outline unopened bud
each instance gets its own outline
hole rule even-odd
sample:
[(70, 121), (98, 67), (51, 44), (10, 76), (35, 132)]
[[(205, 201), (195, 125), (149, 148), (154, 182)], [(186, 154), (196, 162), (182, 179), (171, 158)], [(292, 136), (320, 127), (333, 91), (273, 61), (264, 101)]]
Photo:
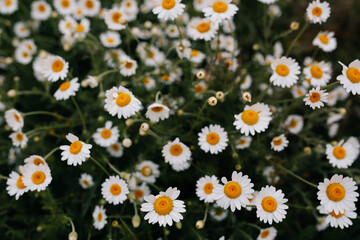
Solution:
[(198, 79), (204, 79), (206, 76), (206, 72), (203, 70), (199, 70), (201, 71), (198, 71), (196, 75)]
[(13, 89), (12, 89), (7, 92), (7, 96), (11, 98), (15, 97), (17, 95), (17, 91)]
[(139, 131), (139, 135), (142, 136), (148, 135), (147, 134), (148, 132), (147, 131), (143, 131), (140, 127)]
[(39, 56), (42, 58), (46, 58), (48, 55), (48, 53), (46, 51), (42, 50), (40, 50)]
[(218, 91), (218, 93), (217, 91), (215, 95), (218, 100), (222, 102), (224, 101), (225, 95), (222, 91)]
[(57, 18), (59, 15), (57, 11), (52, 11), (51, 16), (53, 18)]
[(134, 228), (138, 228), (140, 224), (141, 220), (138, 214), (137, 214), (133, 216), (132, 220), (132, 224)]
[(247, 74), (247, 69), (243, 68), (242, 70), (241, 68), (241, 75), (243, 75)]
[(251, 94), (248, 92), (244, 92), (242, 95), (242, 99), (246, 102), (251, 102)]
[(104, 117), (103, 116), (99, 116), (97, 119), (98, 122), (103, 122), (104, 121)]
[(128, 127), (129, 127), (133, 124), (133, 120), (132, 119), (128, 119), (125, 121), (125, 125)]
[(13, 63), (13, 58), (9, 57), (8, 57), (6, 58), (5, 59), (5, 64), (9, 65)]
[(64, 43), (63, 47), (64, 51), (69, 51), (71, 48), (71, 44), (67, 43)]
[(121, 17), (119, 20), (119, 22), (120, 24), (125, 25), (127, 22), (125, 18)]
[(18, 82), (20, 79), (20, 77), (18, 76), (16, 76), (12, 79), (16, 82)]
[(175, 226), (176, 226), (177, 229), (181, 229), (182, 227), (182, 223), (180, 222), (176, 222)]
[(121, 178), (122, 178), (128, 181), (130, 179), (131, 175), (129, 173), (125, 172), (120, 172), (120, 174), (119, 174)]
[(36, 231), (40, 232), (44, 229), (43, 228), (42, 226), (37, 226)]
[(305, 154), (310, 155), (312, 153), (312, 149), (309, 147), (305, 147), (304, 150)]
[(19, 39), (15, 38), (12, 40), (12, 44), (15, 48), (16, 47), (18, 46), (20, 42)]
[(179, 116), (183, 115), (184, 111), (180, 109), (177, 111), (177, 115)]
[(290, 28), (293, 32), (294, 31), (298, 30), (299, 26), (299, 23), (297, 22), (293, 22), (290, 24)]
[(170, 233), (170, 231), (166, 228), (164, 231), (165, 236), (168, 236)]
[(117, 220), (113, 220), (112, 222), (112, 226), (115, 227), (119, 226), (118, 225), (118, 221)]
[(215, 106), (217, 103), (217, 98), (213, 96), (211, 97), (209, 97), (208, 100), (208, 104), (211, 106)]
[(68, 235), (68, 239), (71, 240), (77, 240), (78, 238), (78, 234), (76, 232), (72, 232)]
[(333, 141), (330, 143), (334, 146), (336, 146), (338, 144), (337, 141)]
[(345, 108), (339, 108), (338, 111), (341, 115), (345, 115), (347, 111)]
[(158, 27), (153, 27), (151, 30), (152, 35), (156, 35), (154, 36), (159, 35), (160, 30), (159, 29)]
[(134, 192), (130, 192), (128, 195), (128, 199), (133, 201), (134, 200), (136, 199), (135, 193)]
[(145, 28), (151, 29), (150, 28), (152, 27), (152, 23), (150, 21), (146, 21), (144, 24)]
[(122, 142), (122, 145), (126, 148), (127, 148), (131, 147), (132, 143), (131, 139), (127, 138), (124, 138)]
[(147, 123), (142, 123), (140, 127), (140, 129), (146, 132), (149, 130), (149, 124)]
[(34, 142), (39, 142), (40, 139), (39, 136), (36, 136), (33, 138)]
[(198, 220), (195, 225), (197, 229), (202, 229), (203, 228), (205, 224), (203, 220)]
[(253, 44), (252, 48), (253, 48), (254, 51), (256, 51), (260, 49), (260, 48), (259, 44)]
[(240, 164), (236, 164), (235, 167), (235, 168), (237, 171), (241, 170), (241, 165)]

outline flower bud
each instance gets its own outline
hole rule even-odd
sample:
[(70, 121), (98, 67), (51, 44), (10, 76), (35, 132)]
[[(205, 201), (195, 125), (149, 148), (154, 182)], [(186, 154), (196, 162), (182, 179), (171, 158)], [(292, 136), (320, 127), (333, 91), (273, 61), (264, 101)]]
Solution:
[(290, 28), (293, 32), (294, 31), (298, 30), (299, 26), (299, 23), (297, 22), (293, 22), (290, 24)]
[(48, 55), (48, 53), (44, 50), (40, 50), (39, 56), (42, 58), (46, 58)]
[(337, 141), (333, 141), (330, 143), (334, 146), (336, 146), (338, 144)]
[(68, 235), (68, 239), (71, 240), (77, 240), (78, 238), (78, 234), (76, 232), (72, 232)]
[(103, 116), (99, 116), (97, 119), (98, 122), (103, 122), (104, 121), (104, 117)]
[(311, 148), (307, 146), (307, 147), (304, 148), (304, 153), (308, 155), (310, 155), (312, 153), (312, 149)]
[(208, 104), (211, 106), (215, 106), (217, 103), (217, 98), (213, 96), (211, 97), (209, 97), (208, 100)]
[(59, 15), (57, 11), (52, 11), (51, 16), (53, 18), (57, 18)]
[(118, 221), (117, 220), (113, 220), (112, 222), (112, 226), (115, 227), (119, 226), (118, 225)]
[(158, 27), (153, 27), (151, 30), (152, 35), (156, 35), (155, 36), (159, 35), (160, 30), (159, 29)]
[(37, 226), (36, 230), (37, 232), (41, 232), (43, 229), (43, 227), (41, 226)]
[(178, 117), (179, 116), (183, 115), (184, 111), (181, 109), (180, 108), (177, 112)]
[(128, 199), (132, 201), (136, 199), (135, 193), (134, 192), (130, 192), (128, 195)]
[(236, 164), (235, 167), (236, 170), (239, 171), (241, 170), (241, 165), (240, 164)]
[(242, 95), (242, 99), (246, 102), (251, 102), (251, 94), (248, 92), (244, 92)]
[(181, 229), (182, 227), (182, 223), (180, 222), (176, 222), (175, 226), (176, 226), (177, 229)]
[(20, 81), (20, 77), (18, 76), (14, 76), (13, 80), (16, 82)]
[(14, 89), (12, 89), (7, 92), (7, 96), (11, 98), (15, 97), (17, 95), (17, 91)]
[(152, 26), (152, 25), (151, 21), (146, 21), (144, 24), (145, 28), (146, 28), (150, 29)]
[(131, 177), (129, 173), (125, 172), (120, 172), (120, 177), (128, 181), (130, 178)]
[(198, 71), (196, 75), (198, 79), (202, 79), (201, 80), (205, 78), (206, 76), (206, 72), (203, 70), (199, 70), (201, 71)]
[(33, 138), (34, 142), (39, 142), (40, 139), (39, 136), (36, 136)]
[(132, 119), (128, 119), (125, 121), (125, 125), (128, 127), (129, 127), (133, 124), (133, 120)]
[(198, 220), (195, 225), (197, 229), (201, 229), (204, 228), (205, 223), (204, 222), (203, 220)]
[(345, 108), (339, 108), (338, 111), (341, 115), (345, 115), (347, 111)]
[(253, 48), (254, 51), (258, 51), (260, 48), (259, 44), (253, 44), (252, 48)]
[(217, 91), (215, 95), (217, 99), (221, 102), (223, 102), (225, 97), (225, 95), (222, 91), (218, 91), (218, 93)]
[(143, 136), (147, 135), (147, 131), (143, 131), (140, 127), (139, 131), (139, 135), (142, 136)]
[(149, 130), (149, 124), (144, 122), (144, 123), (141, 124), (140, 129), (146, 132)]
[(123, 25), (125, 25), (127, 22), (125, 18), (123, 17), (122, 16), (119, 20), (119, 23)]
[(15, 38), (13, 39), (12, 40), (12, 44), (15, 48), (16, 47), (18, 46), (20, 42), (19, 39)]
[(127, 138), (124, 138), (122, 142), (122, 145), (126, 148), (127, 148), (131, 147), (132, 143), (131, 139)]
[(133, 216), (132, 220), (132, 224), (134, 228), (138, 228), (140, 224), (141, 220), (139, 215), (137, 214)]

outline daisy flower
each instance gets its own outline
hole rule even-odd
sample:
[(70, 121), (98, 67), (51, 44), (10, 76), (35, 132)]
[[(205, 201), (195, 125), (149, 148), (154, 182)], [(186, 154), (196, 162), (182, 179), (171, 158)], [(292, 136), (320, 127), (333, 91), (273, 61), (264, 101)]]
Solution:
[(228, 214), (228, 210), (226, 209), (224, 209), (220, 207), (215, 203), (213, 208), (210, 209), (209, 213), (211, 217), (218, 221), (221, 221), (227, 218)]
[(126, 196), (129, 192), (128, 186), (126, 182), (118, 176), (111, 176), (104, 181), (101, 186), (101, 191), (102, 195), (108, 203), (114, 204), (115, 205), (122, 204), (127, 198), (127, 196)]
[(145, 114), (145, 116), (153, 122), (159, 122), (159, 120), (163, 120), (169, 118), (170, 109), (166, 106), (162, 104), (158, 103), (154, 103), (150, 105), (149, 105)]
[(157, 196), (151, 195), (144, 197), (145, 203), (141, 204), (141, 211), (147, 212), (144, 218), (145, 220), (149, 220), (149, 223), (154, 224), (158, 222), (160, 226), (165, 226), (167, 225), (172, 226), (173, 222), (178, 222), (184, 218), (180, 213), (185, 213), (185, 206), (183, 201), (177, 199), (180, 193), (180, 191), (176, 188), (169, 187), (165, 192), (160, 192)]
[(304, 99), (305, 105), (309, 105), (312, 109), (324, 107), (324, 103), (325, 102), (329, 101), (327, 99), (328, 93), (324, 90), (320, 90), (320, 88), (318, 86), (315, 90), (313, 87), (313, 89), (309, 91), (309, 92), (305, 97)]
[(151, 183), (155, 183), (157, 177), (159, 177), (160, 173), (159, 169), (159, 165), (151, 161), (150, 161), (147, 160), (143, 161), (135, 167), (138, 172), (135, 173), (135, 176), (141, 180), (145, 182)]
[(203, 8), (202, 12), (203, 10), (204, 15), (212, 21), (219, 23), (223, 22), (225, 19), (229, 19), (233, 17), (236, 13), (238, 11), (238, 7), (230, 2), (232, 1), (230, 0), (224, 0), (220, 1), (214, 0), (210, 0), (208, 3), (207, 7)]
[(28, 48), (24, 46), (20, 45), (16, 48), (15, 53), (15, 57), (16, 61), (20, 63), (25, 65), (30, 63), (32, 60), (32, 55)]
[(203, 96), (203, 92), (207, 90), (208, 87), (205, 81), (201, 81), (197, 83), (196, 83), (194, 87), (195, 97), (198, 98), (202, 98)]
[(128, 57), (124, 57), (120, 59), (120, 74), (122, 74), (124, 76), (130, 76), (135, 74), (138, 66), (137, 62), (135, 60), (131, 59)]
[(303, 121), (303, 117), (299, 115), (289, 115), (286, 120), (285, 123), (289, 132), (293, 134), (297, 134), (302, 130), (304, 122)]
[(314, 46), (318, 46), (320, 48), (325, 52), (331, 52), (336, 49), (337, 45), (337, 42), (335, 37), (334, 36), (334, 32), (327, 32), (329, 31), (324, 32), (320, 31), (315, 38), (312, 43)]
[(300, 86), (294, 86), (291, 88), (291, 92), (294, 98), (297, 98), (305, 95), (306, 91), (306, 89), (304, 87)]
[(347, 93), (351, 93), (350, 92), (354, 95), (356, 94), (360, 94), (360, 60), (358, 59), (355, 60), (349, 64), (349, 67), (345, 66), (343, 63), (339, 62), (342, 66), (343, 67), (342, 71), (342, 75), (337, 76), (337, 81), (338, 79), (345, 89)]
[(10, 134), (9, 137), (12, 141), (12, 144), (17, 147), (24, 148), (26, 147), (28, 140), (27, 136), (23, 133), (21, 131), (17, 131)]
[(17, 10), (18, 10), (18, 0), (0, 0), (0, 13), (3, 14), (7, 15), (11, 14)]
[(251, 137), (247, 136), (243, 136), (239, 138), (236, 142), (235, 148), (238, 149), (244, 149), (249, 147), (251, 143), (252, 139)]
[(357, 217), (356, 209), (355, 207), (345, 211), (344, 213), (340, 213), (336, 214), (335, 213), (334, 211), (330, 212), (330, 213), (326, 211), (324, 207), (320, 205), (317, 208), (321, 214), (326, 214), (326, 221), (325, 219), (326, 224), (330, 224), (330, 226), (336, 228), (340, 227), (341, 229), (346, 228), (347, 228), (352, 225), (352, 221), (349, 219), (356, 219)]
[(136, 0), (125, 0), (121, 2), (120, 7), (121, 8), (122, 8), (126, 19), (128, 22), (133, 21), (137, 19), (137, 15), (139, 11), (138, 4)]
[(83, 11), (83, 14), (86, 16), (94, 17), (94, 16), (98, 15), (101, 7), (101, 4), (99, 0), (82, 0), (78, 3), (78, 7), (79, 5)]
[(329, 3), (325, 1), (324, 2), (320, 2), (320, 0), (315, 0), (309, 4), (306, 10), (307, 17), (311, 23), (320, 23), (320, 24), (327, 21), (327, 20), (330, 15), (331, 9), (330, 11)]
[(41, 0), (42, 1), (34, 1), (31, 5), (31, 17), (36, 20), (46, 20), (50, 17), (52, 10), (50, 5), (46, 2)]
[(67, 164), (76, 166), (77, 165), (81, 165), (86, 159), (90, 157), (90, 150), (93, 146), (91, 144), (87, 144), (81, 141), (80, 142), (78, 137), (70, 133), (66, 135), (67, 140), (72, 143), (70, 144), (72, 145), (64, 145), (60, 146), (60, 149), (63, 150), (61, 154), (62, 158), (60, 159), (63, 161), (67, 160)]
[(202, 39), (206, 41), (208, 41), (214, 38), (217, 32), (218, 28), (218, 23), (210, 20), (211, 19), (206, 18), (200, 19), (202, 18), (196, 17), (189, 22), (187, 28), (187, 32), (188, 36), (194, 40)]
[(205, 59), (206, 55), (198, 50), (194, 49), (192, 49), (187, 52), (189, 52), (187, 57), (191, 62), (196, 63), (200, 63)]
[(106, 91), (105, 94), (106, 95), (105, 104), (104, 108), (113, 116), (117, 115), (120, 120), (123, 116), (123, 118), (127, 118), (131, 116), (136, 114), (141, 108), (141, 103), (129, 90), (124, 87), (120, 86), (121, 87), (114, 87)]
[(271, 142), (271, 149), (273, 149), (273, 150), (278, 152), (282, 151), (285, 147), (287, 147), (289, 142), (286, 138), (284, 134), (281, 134), (281, 135), (274, 138), (273, 139)]
[(207, 1), (205, 0), (193, 0), (193, 5), (195, 10), (201, 12), (206, 6), (207, 8)]
[(29, 36), (31, 32), (30, 31), (30, 27), (27, 25), (30, 25), (26, 22), (18, 22), (14, 24), (14, 31), (16, 35), (17, 36), (21, 38), (24, 38)]
[(20, 196), (21, 196), (29, 190), (30, 189), (26, 187), (23, 182), (23, 175), (19, 175), (17, 172), (13, 171), (12, 171), (9, 176), (9, 177), (6, 182), (7, 187), (6, 188), (7, 191), (10, 196), (15, 196), (15, 199), (18, 200)]
[(123, 154), (123, 145), (122, 147), (121, 143), (117, 142), (115, 143), (110, 146), (106, 148), (109, 153), (112, 157), (116, 157), (118, 158), (122, 156)]
[(144, 196), (146, 196), (150, 195), (150, 189), (144, 181), (139, 187), (137, 184), (136, 178), (132, 177), (128, 182), (130, 191), (129, 198), (130, 202), (134, 202), (135, 199), (140, 202), (144, 202)]
[(270, 82), (275, 86), (281, 86), (282, 88), (289, 87), (290, 87), (296, 83), (298, 79), (298, 74), (300, 74), (300, 67), (299, 65), (294, 59), (285, 57), (281, 57), (281, 58), (276, 59), (272, 62), (271, 67), (273, 71), (273, 73), (270, 78)]
[(207, 176), (202, 177), (197, 181), (196, 186), (196, 194), (199, 198), (200, 200), (205, 202), (206, 203), (211, 203), (215, 201), (216, 193), (215, 195), (214, 189), (217, 188), (221, 188), (221, 186), (219, 183), (219, 181), (216, 176), (212, 175), (213, 176), (209, 176), (205, 175)]
[(24, 120), (20, 112), (15, 109), (10, 109), (5, 112), (5, 117), (6, 123), (10, 126), (13, 131), (16, 131), (21, 130), (24, 124)]
[(118, 127), (116, 126), (113, 127), (113, 123), (111, 121), (107, 121), (105, 124), (105, 127), (97, 129), (96, 133), (93, 134), (93, 138), (96, 144), (97, 144), (102, 147), (108, 147), (114, 144), (118, 141), (119, 136), (120, 136)]
[(103, 206), (96, 206), (92, 215), (94, 223), (93, 222), (94, 228), (95, 228), (99, 230), (103, 229), (104, 227), (107, 223), (107, 218), (106, 211)]
[(104, 47), (109, 47), (107, 48), (115, 47), (119, 46), (121, 42), (120, 35), (119, 33), (111, 31), (107, 31), (107, 32), (100, 34), (100, 38), (101, 42), (102, 43)]
[(94, 185), (93, 178), (92, 176), (86, 173), (82, 173), (79, 179), (79, 183), (83, 189), (87, 189), (93, 186)]
[(42, 165), (47, 165), (47, 164), (44, 158), (38, 155), (32, 155), (30, 156), (25, 159), (24, 160), (25, 164), (32, 164), (37, 166)]
[(277, 234), (277, 230), (273, 227), (269, 227), (271, 228), (261, 229), (259, 236), (258, 235), (257, 240), (274, 240)]
[(351, 211), (351, 209), (355, 207), (355, 203), (359, 195), (356, 191), (358, 187), (357, 187), (355, 182), (352, 178), (346, 177), (345, 178), (341, 175), (336, 174), (332, 176), (330, 180), (325, 177), (324, 182), (320, 182), (318, 186), (319, 191), (317, 193), (318, 199), (320, 200), (320, 204), (324, 207), (326, 211), (330, 213), (330, 212), (334, 211), (335, 215), (340, 213), (344, 214), (345, 211)]
[(236, 209), (241, 210), (241, 207), (245, 207), (250, 204), (249, 199), (252, 199), (253, 197), (252, 193), (254, 192), (253, 187), (254, 185), (248, 177), (247, 175), (243, 175), (242, 172), (237, 173), (236, 171), (233, 171), (231, 181), (227, 181), (226, 177), (222, 177), (221, 182), (225, 185), (219, 185), (214, 188), (215, 199), (217, 204), (221, 207), (225, 209), (230, 208), (233, 213)]
[(80, 22), (76, 22), (78, 23), (76, 24), (73, 32), (75, 33), (73, 35), (75, 39), (80, 40), (84, 39), (86, 36), (86, 35), (90, 30), (90, 22), (89, 20), (85, 18), (81, 18)]
[(257, 216), (262, 222), (272, 224), (273, 221), (277, 223), (282, 222), (285, 217), (287, 213), (286, 210), (288, 206), (284, 204), (289, 200), (285, 198), (284, 199), (284, 195), (281, 190), (277, 190), (272, 186), (265, 186), (267, 187), (262, 187), (255, 199), (253, 201), (257, 209)]
[(171, 38), (178, 38), (179, 36), (179, 32), (176, 25), (172, 24), (168, 25), (168, 26), (165, 31), (167, 35)]
[(54, 0), (53, 3), (56, 10), (62, 15), (67, 15), (71, 14), (74, 10), (76, 6), (76, 4), (75, 0)]
[(252, 79), (251, 75), (247, 74), (243, 81), (240, 85), (240, 89), (242, 90), (246, 90), (249, 89), (252, 83)]
[(174, 164), (178, 164), (183, 163), (191, 159), (191, 152), (189, 148), (178, 139), (180, 138), (176, 138), (174, 141), (170, 142), (163, 146), (162, 152), (162, 156), (165, 158), (165, 162), (167, 163)]
[(314, 63), (308, 67), (304, 68), (305, 79), (311, 79), (309, 80), (311, 85), (317, 87), (322, 87), (327, 85), (331, 78), (331, 66), (323, 61), (320, 62)]
[(198, 143), (201, 149), (206, 152), (206, 153), (210, 151), (211, 154), (217, 154), (221, 152), (227, 147), (228, 143), (228, 139), (227, 132), (219, 125), (214, 125), (210, 124), (210, 125), (211, 126), (202, 128), (200, 133), (198, 133), (199, 138), (198, 139)]
[(268, 166), (264, 168), (262, 174), (266, 177), (266, 181), (270, 184), (277, 184), (279, 182), (280, 178), (277, 174), (275, 168), (272, 166)]
[(50, 56), (46, 58), (46, 61), (44, 61), (45, 66), (43, 66), (42, 71), (43, 76), (46, 78), (51, 82), (54, 82), (59, 80), (60, 79), (62, 80), (67, 76), (69, 65), (62, 57), (58, 56)]
[(60, 100), (66, 100), (70, 98), (70, 96), (75, 96), (77, 91), (79, 90), (80, 85), (78, 82), (78, 78), (74, 78), (70, 81), (66, 81), (61, 84), (58, 89), (54, 94), (55, 99), (59, 101)]
[(352, 165), (358, 156), (356, 153), (358, 153), (351, 144), (352, 143), (346, 142), (344, 144), (344, 140), (342, 140), (335, 146), (328, 144), (326, 146), (326, 156), (329, 161), (329, 162), (333, 167), (342, 168), (347, 168)]
[(185, 6), (185, 5), (181, 3), (181, 0), (162, 0), (160, 4), (152, 10), (153, 13), (157, 15), (157, 17), (161, 20), (165, 20), (165, 21), (169, 20), (173, 20), (179, 16), (183, 14)]
[(42, 164), (38, 165), (38, 166), (34, 164), (26, 164), (22, 169), (21, 167), (21, 171), (24, 176), (22, 180), (23, 180), (24, 185), (28, 187), (30, 191), (36, 191), (34, 190), (40, 191), (45, 190), (47, 186), (51, 183), (52, 179), (50, 168), (46, 165)]
[(126, 21), (124, 17), (125, 17), (123, 12), (122, 9), (118, 8), (115, 7), (106, 12), (105, 15), (104, 19), (108, 29), (113, 30), (121, 30), (126, 28)]
[(256, 131), (258, 133), (265, 131), (267, 129), (272, 118), (271, 116), (272, 114), (270, 110), (269, 106), (263, 103), (256, 103), (251, 106), (247, 105), (245, 107), (243, 112), (237, 115), (234, 115), (235, 119), (234, 124), (236, 129), (238, 130), (240, 129), (241, 134), (245, 134), (247, 137), (249, 134), (254, 135), (255, 135)]
[(63, 18), (65, 19), (60, 19), (58, 27), (60, 32), (65, 35), (71, 35), (75, 28), (75, 27), (77, 24), (76, 20), (71, 17), (71, 16), (68, 15)]

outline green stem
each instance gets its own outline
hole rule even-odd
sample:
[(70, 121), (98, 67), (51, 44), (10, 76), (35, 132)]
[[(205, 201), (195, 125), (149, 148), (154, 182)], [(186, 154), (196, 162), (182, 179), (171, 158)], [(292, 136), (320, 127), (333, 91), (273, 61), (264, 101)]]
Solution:
[(24, 117), (34, 115), (49, 115), (59, 118), (67, 119), (67, 118), (63, 116), (56, 113), (49, 112), (45, 111), (32, 111), (34, 112), (29, 112), (21, 114), (24, 116)]
[(47, 158), (48, 158), (55, 152), (61, 148), (57, 147), (52, 150), (46, 155), (45, 155), (44, 159), (47, 160)]
[(332, 88), (340, 84), (340, 81), (337, 81), (333, 82), (321, 88), (323, 90), (331, 89)]
[(317, 189), (317, 185), (314, 184), (304, 179), (291, 171), (287, 169), (281, 165), (279, 164), (275, 164), (283, 170), (299, 180)]
[(83, 130), (85, 134), (87, 131), (86, 125), (83, 114), (82, 114), (81, 110), (74, 97), (72, 96), (71, 98), (77, 110), (81, 120), (83, 126)]
[(286, 52), (286, 56), (288, 56), (291, 50), (294, 46), (297, 41), (305, 31), (308, 26), (309, 26), (309, 22), (307, 20), (306, 22), (302, 29), (295, 38), (290, 45)]
[(243, 224), (250, 226), (259, 230), (260, 232), (261, 230), (261, 228), (260, 227), (256, 225), (251, 223), (246, 222)]
[(120, 71), (117, 69), (112, 69), (107, 71), (106, 71), (102, 73), (96, 77), (98, 79), (99, 83), (103, 77), (109, 74), (114, 73)]
[(205, 214), (203, 220), (204, 224), (206, 222), (209, 208), (209, 203), (206, 203), (206, 207)]
[(10, 178), (3, 175), (0, 175), (0, 179), (5, 179), (6, 180)]
[(97, 165), (109, 176), (110, 176), (109, 172), (95, 159), (92, 157), (89, 158)]

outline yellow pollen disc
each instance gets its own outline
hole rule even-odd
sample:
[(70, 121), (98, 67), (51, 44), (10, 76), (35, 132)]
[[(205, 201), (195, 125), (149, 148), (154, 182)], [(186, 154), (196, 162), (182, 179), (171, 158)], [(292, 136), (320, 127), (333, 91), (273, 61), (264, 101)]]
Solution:
[(252, 110), (246, 110), (242, 113), (241, 118), (245, 124), (249, 125), (253, 125), (257, 123), (259, 120), (259, 118), (258, 113)]
[(134, 192), (136, 193), (134, 193), (136, 198), (142, 198), (144, 195), (143, 191), (139, 189)]
[(304, 95), (304, 93), (299, 89), (298, 91), (297, 89), (297, 94), (300, 96)]
[(287, 76), (289, 73), (289, 69), (286, 65), (280, 64), (279, 64), (276, 68), (275, 70), (277, 74), (283, 77)]
[(22, 141), (23, 139), (23, 135), (21, 133), (17, 133), (16, 138), (18, 141)]
[(102, 129), (101, 136), (105, 139), (106, 139), (110, 138), (112, 134), (111, 132), (112, 131), (108, 129), (104, 129), (103, 131)]
[(311, 73), (313, 77), (319, 79), (323, 76), (323, 72), (321, 68), (319, 66), (315, 65), (311, 67), (310, 70)]
[(195, 90), (198, 94), (199, 93), (203, 92), (203, 87), (202, 86), (198, 84), (199, 85), (195, 85)]
[(261, 238), (266, 238), (270, 233), (270, 231), (269, 230), (265, 230), (261, 232)]
[(244, 139), (242, 139), (238, 141), (238, 145), (242, 145), (246, 143), (246, 140)]
[(327, 197), (332, 201), (337, 202), (341, 201), (345, 196), (346, 191), (342, 185), (338, 183), (333, 183), (329, 185), (328, 186), (326, 190)]
[(35, 158), (33, 161), (34, 164), (38, 166), (41, 164), (45, 165), (43, 164), (45, 164), (43, 160), (39, 158)]
[(28, 49), (31, 50), (32, 50), (32, 46), (29, 44), (27, 44)]
[(162, 5), (163, 8), (167, 10), (169, 10), (175, 7), (176, 3), (175, 0), (163, 0)]
[(108, 38), (107, 41), (109, 43), (114, 43), (114, 39), (112, 38)]
[(214, 187), (212, 183), (208, 183), (206, 184), (205, 184), (204, 188), (204, 192), (207, 194), (211, 194), (213, 191)]
[(23, 52), (23, 57), (27, 58), (29, 55), (27, 52)]
[(153, 107), (150, 109), (154, 112), (158, 112), (157, 113), (162, 111), (163, 109), (163, 107), (161, 106), (155, 106), (157, 107)]
[(71, 154), (77, 154), (81, 151), (82, 147), (82, 143), (80, 141), (76, 141), (72, 143), (71, 144), (69, 150)]
[(44, 172), (40, 171), (37, 171), (33, 173), (32, 176), (32, 182), (37, 185), (42, 184), (45, 180), (46, 176)]
[(112, 52), (111, 55), (112, 58), (117, 59), (119, 57), (117, 53), (116, 52)]
[(315, 92), (314, 92), (309, 96), (309, 100), (313, 103), (318, 102), (320, 99), (321, 95), (319, 93)]
[(121, 192), (121, 188), (119, 184), (112, 184), (110, 188), (110, 192), (111, 194), (116, 196), (120, 194)]
[(333, 154), (337, 159), (341, 159), (345, 158), (346, 154), (346, 150), (342, 147), (340, 146), (336, 146), (333, 150)]
[(122, 16), (122, 14), (118, 12), (115, 12), (112, 17), (113, 22), (118, 23), (119, 23), (120, 19)]
[(70, 86), (71, 85), (69, 81), (66, 81), (60, 85), (59, 88), (61, 91), (66, 91)]
[(212, 7), (214, 11), (214, 12), (219, 13), (223, 13), (227, 11), (228, 7), (228, 5), (224, 2), (222, 1), (218, 1), (214, 3)]
[(67, 0), (63, 0), (61, 3), (62, 7), (66, 8), (70, 6), (70, 2)]
[(150, 79), (147, 77), (143, 79), (143, 84), (145, 84), (146, 85), (150, 83)]
[(130, 69), (133, 67), (133, 63), (132, 62), (128, 62), (128, 60), (125, 64), (125, 68)]
[(26, 188), (26, 187), (23, 182), (22, 179), (24, 177), (22, 174), (18, 179), (16, 184), (18, 188), (18, 189), (22, 189)]
[(111, 146), (114, 151), (118, 151), (120, 148), (118, 144), (114, 144)]
[(153, 58), (155, 54), (153, 51), (149, 51), (148, 55), (147, 53), (147, 58)]
[(276, 146), (278, 146), (282, 144), (282, 139), (280, 138), (275, 139), (273, 140), (273, 144)]
[(297, 121), (293, 119), (290, 124), (290, 126), (289, 124), (290, 128), (295, 128), (297, 125)]
[(38, 9), (40, 12), (44, 12), (46, 9), (44, 5), (40, 5), (39, 4)]
[(75, 29), (77, 32), (84, 32), (84, 26), (82, 24), (78, 24)]
[(91, 9), (95, 6), (94, 5), (93, 1), (86, 1), (86, 4), (85, 4), (87, 8)]
[(12, 1), (10, 0), (6, 0), (5, 2), (5, 6), (9, 7), (10, 6), (12, 5)]
[(66, 22), (65, 28), (67, 28), (67, 29), (71, 27), (71, 23), (69, 21), (67, 24)]
[(346, 73), (347, 77), (351, 82), (355, 84), (355, 83), (359, 83), (360, 81), (360, 71), (358, 69), (351, 67), (347, 69)]
[(102, 219), (102, 213), (99, 213), (97, 218), (100, 223)]
[(144, 166), (141, 171), (142, 175), (148, 177), (146, 176), (150, 176), (152, 173), (152, 168), (148, 166)]
[(197, 57), (199, 53), (200, 52), (194, 49), (191, 50), (191, 55), (195, 57)]
[(17, 122), (20, 122), (20, 117), (18, 115), (14, 113), (14, 117)]
[(116, 99), (116, 103), (119, 107), (123, 107), (127, 106), (130, 102), (131, 100), (131, 96), (129, 94), (125, 93), (119, 93)]
[(264, 211), (271, 213), (275, 211), (277, 207), (277, 203), (275, 199), (273, 197), (269, 196), (267, 197), (266, 197), (262, 200), (261, 204), (263, 209), (264, 209)]
[(167, 81), (171, 78), (170, 77), (169, 75), (164, 75), (160, 78), (162, 78), (162, 80)]
[(328, 44), (329, 42), (329, 38), (326, 36), (328, 35), (322, 34), (319, 36), (319, 40), (324, 44)]
[(241, 194), (242, 193), (242, 189), (240, 185), (236, 182), (232, 181), (229, 181), (224, 187), (224, 191), (225, 195), (229, 198), (234, 199), (238, 198)]
[(160, 215), (167, 215), (172, 211), (173, 207), (173, 202), (169, 197), (165, 196), (161, 196), (156, 199), (154, 203), (154, 208), (155, 212), (156, 212)]
[(211, 145), (215, 145), (219, 142), (220, 138), (218, 134), (214, 132), (210, 132), (206, 137), (206, 141)]
[(319, 17), (322, 15), (322, 9), (319, 7), (315, 7), (314, 9), (313, 7), (312, 13), (314, 16)]
[(233, 63), (231, 60), (229, 60), (226, 62), (229, 68), (230, 67), (234, 64)]
[(336, 215), (334, 211), (333, 211), (329, 214), (332, 216), (336, 218), (339, 218), (343, 216), (345, 214), (340, 213), (340, 212), (337, 214)]
[(52, 66), (52, 70), (55, 72), (59, 72), (63, 70), (64, 64), (61, 60), (57, 60), (53, 62)]
[(197, 27), (196, 29), (201, 33), (204, 33), (209, 31), (210, 29), (210, 24), (211, 22), (208, 23), (204, 22), (202, 23), (200, 23)]
[(183, 151), (182, 147), (178, 144), (173, 144), (175, 145), (172, 145), (170, 149), (170, 153), (174, 156), (179, 156), (182, 152)]
[(131, 7), (132, 3), (131, 5), (131, 2), (127, 2), (126, 5), (127, 7)]
[(83, 184), (87, 186), (89, 185), (89, 182), (87, 180), (83, 180)]

